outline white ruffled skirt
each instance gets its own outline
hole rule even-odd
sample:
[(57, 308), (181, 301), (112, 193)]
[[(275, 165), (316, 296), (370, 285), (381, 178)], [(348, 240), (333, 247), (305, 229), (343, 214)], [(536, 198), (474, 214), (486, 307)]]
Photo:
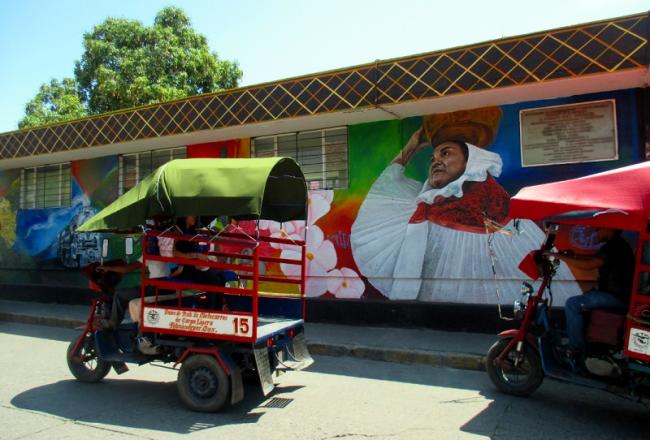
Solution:
[[(443, 227), (431, 222), (416, 224), (408, 223), (415, 209), (415, 200), (420, 184), (395, 173), (401, 169), (388, 169), (375, 184), (361, 206), (351, 232), (351, 242), (354, 259), (361, 272), (373, 286), (389, 299), (434, 302), (477, 304), (510, 304), (521, 296), (520, 289), (522, 281), (530, 281), (518, 268), (520, 261), (531, 251), (539, 248), (544, 239), (544, 232), (531, 220), (521, 220), (517, 232), (511, 222), (505, 227), (514, 233), (510, 236), (500, 233), (492, 234), (492, 244), (488, 245), (488, 235), (461, 231)], [(581, 290), (573, 275), (566, 265), (562, 263), (552, 284), (555, 305), (562, 305), (569, 296), (580, 294)], [(490, 252), (494, 254), (494, 265), (496, 280), (493, 274)]]

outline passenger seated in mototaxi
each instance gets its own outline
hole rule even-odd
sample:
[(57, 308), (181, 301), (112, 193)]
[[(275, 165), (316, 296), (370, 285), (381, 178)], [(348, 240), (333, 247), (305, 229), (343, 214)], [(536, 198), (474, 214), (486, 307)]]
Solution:
[[(179, 283), (188, 283), (225, 286), (226, 282), (238, 281), (238, 275), (232, 271), (222, 271), (203, 266), (186, 264), (179, 266), (164, 278)], [(207, 300), (207, 304), (198, 305), (199, 307), (214, 310), (229, 310), (222, 293), (206, 292), (200, 299), (196, 298), (196, 290), (184, 290), (180, 289), (174, 292), (168, 290), (160, 291), (158, 297), (149, 296), (144, 299), (145, 303), (150, 304), (155, 302), (164, 305), (177, 304), (180, 299), (184, 307), (197, 307), (197, 301)], [(169, 256), (204, 261), (211, 261), (209, 255), (204, 252), (199, 243), (186, 240), (177, 240), (165, 256)], [(196, 234), (197, 217), (191, 216), (178, 218), (177, 226), (180, 230), (189, 235)], [(133, 322), (139, 322), (141, 310), (141, 302), (139, 298), (132, 300), (129, 304), (129, 312)]]
[[(194, 283), (217, 286), (225, 286), (226, 280), (222, 271), (213, 268), (190, 265), (185, 265), (182, 270), (177, 276), (178, 280), (183, 280)], [(180, 258), (200, 260), (201, 261), (210, 261), (209, 255), (201, 251), (199, 243), (187, 240), (177, 240), (174, 245), (173, 255)], [(196, 215), (177, 218), (177, 225), (184, 234), (192, 235), (196, 235), (197, 219)], [(223, 294), (214, 292), (207, 292), (207, 309), (220, 310), (224, 307), (224, 301)]]

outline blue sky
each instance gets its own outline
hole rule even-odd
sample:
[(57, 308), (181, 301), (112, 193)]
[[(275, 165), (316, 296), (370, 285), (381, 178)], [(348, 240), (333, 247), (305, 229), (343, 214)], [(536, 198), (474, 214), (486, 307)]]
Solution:
[(207, 37), (211, 49), (224, 59), (237, 60), (244, 72), (243, 86), (385, 59), (408, 55), (558, 27), (647, 11), (650, 7), (650, 0), (544, 0), (536, 2), (523, 0), (486, 0), (440, 1), (407, 0), (399, 2), (383, 0), (269, 0), (186, 0), (180, 1), (128, 0), (0, 0), (0, 103), (0, 132), (15, 130), (24, 113), (24, 105), (33, 98), (41, 84), (53, 78), (73, 77), (74, 62), (82, 55), (82, 35), (109, 16), (136, 19), (150, 26), (158, 11), (169, 4), (181, 7), (190, 18), (195, 29)]

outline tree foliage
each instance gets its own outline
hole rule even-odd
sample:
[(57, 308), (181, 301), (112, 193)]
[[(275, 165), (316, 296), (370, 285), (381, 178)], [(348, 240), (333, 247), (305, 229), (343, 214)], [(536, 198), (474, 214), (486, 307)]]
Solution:
[(243, 74), (235, 62), (220, 60), (216, 53), (210, 51), (205, 37), (194, 31), (188, 18), (180, 8), (168, 7), (158, 13), (152, 27), (145, 27), (139, 21), (110, 18), (84, 35), (84, 53), (81, 60), (76, 63), (75, 76), (79, 84), (81, 95), (91, 114), (174, 99), (236, 87)]
[(65, 78), (61, 81), (53, 79), (48, 83), (42, 84), (36, 96), (25, 105), (25, 116), (18, 124), (19, 128), (26, 128), (75, 119), (86, 116), (86, 109), (77, 93), (77, 88), (75, 80), (71, 78)]
[(41, 91), (26, 107), (26, 115), (19, 125), (23, 128), (46, 123), (31, 117), (31, 114), (49, 114), (47, 122), (64, 121), (88, 114), (95, 114), (223, 90), (236, 87), (243, 74), (236, 62), (219, 59), (216, 53), (210, 51), (205, 37), (194, 30), (189, 19), (180, 8), (168, 7), (160, 11), (155, 18), (153, 26), (148, 27), (136, 20), (109, 18), (83, 36), (84, 51), (80, 60), (75, 63), (74, 80), (64, 79), (66, 101), (76, 110), (60, 105), (54, 105), (41, 97), (45, 88), (51, 88), (55, 82), (42, 86)]

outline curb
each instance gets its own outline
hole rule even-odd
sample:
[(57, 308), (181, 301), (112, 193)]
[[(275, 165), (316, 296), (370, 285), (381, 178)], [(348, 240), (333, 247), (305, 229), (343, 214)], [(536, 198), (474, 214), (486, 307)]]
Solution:
[(74, 329), (85, 325), (85, 321), (75, 319), (59, 318), (47, 317), (31, 315), (27, 315), (8, 313), (0, 312), (0, 321), (5, 321), (21, 323), (67, 328)]
[(401, 350), (378, 348), (364, 346), (328, 344), (308, 341), (308, 347), (311, 354), (342, 357), (345, 356), (380, 361), (409, 364), (422, 364), (440, 367), (468, 370), (481, 371), (485, 371), (485, 360), (484, 356), (476, 354), (414, 350)]
[[(339, 357), (351, 357), (379, 361), (407, 364), (420, 364), (466, 370), (485, 371), (485, 357), (482, 355), (465, 353), (412, 350), (400, 350), (354, 345), (334, 344), (307, 340), (307, 345), (311, 354)], [(74, 319), (58, 318), (0, 312), (0, 321), (4, 321), (40, 325), (68, 328), (72, 329), (84, 326), (86, 321)]]

